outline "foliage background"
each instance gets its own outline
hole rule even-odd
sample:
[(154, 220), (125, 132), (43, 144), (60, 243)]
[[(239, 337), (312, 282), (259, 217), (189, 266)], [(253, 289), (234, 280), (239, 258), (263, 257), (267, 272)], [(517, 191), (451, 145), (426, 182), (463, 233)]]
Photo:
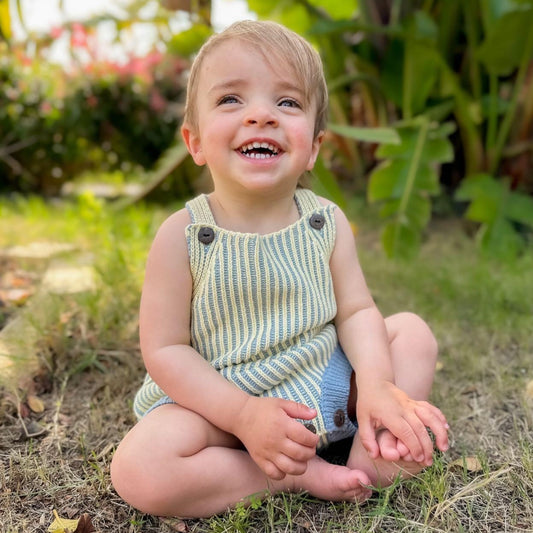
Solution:
[[(531, 234), (532, 154), (532, 71), (529, 26), (531, 1), (490, 0), (402, 1), (249, 0), (261, 17), (278, 19), (302, 33), (320, 49), (328, 74), (331, 99), (329, 135), (313, 177), (313, 186), (347, 208), (357, 224), (361, 258), (370, 288), (385, 315), (409, 308), (428, 318), (440, 344), (440, 362), (432, 398), (451, 420), (453, 444), (448, 454), (436, 456), (434, 466), (400, 486), (377, 492), (366, 506), (320, 502), (305, 495), (278, 495), (251, 509), (241, 507), (207, 520), (178, 522), (179, 531), (345, 531), (529, 531), (533, 522), (533, 378), (531, 366), (532, 266)], [(38, 357), (44, 371), (27, 379), (25, 387), (0, 387), (0, 530), (10, 533), (47, 530), (54, 508), (64, 517), (88, 512), (99, 531), (166, 531), (158, 519), (135, 511), (118, 497), (110, 484), (109, 467), (114, 448), (134, 422), (129, 403), (144, 376), (137, 336), (137, 308), (147, 250), (159, 223), (206, 181), (185, 156), (175, 131), (181, 117), (184, 77), (191, 57), (211, 30), (208, 1), (135, 0), (121, 17), (99, 16), (14, 43), (9, 29), (18, 3), (0, 0), (1, 61), (0, 117), (0, 250), (19, 244), (51, 239), (76, 245), (95, 268), (96, 292), (58, 297), (43, 310), (46, 326), (31, 318), (40, 335), (38, 345), (29, 355)], [(102, 62), (95, 52), (95, 29), (101, 20), (112, 20), (120, 35), (138, 21), (144, 5), (154, 6), (141, 22), (157, 27), (159, 38), (151, 53), (122, 63)], [(59, 196), (81, 180), (109, 182), (118, 188), (135, 182), (162, 203), (130, 201), (115, 204), (86, 191), (75, 198)], [(5, 291), (25, 275), (36, 284), (40, 274), (36, 263), (0, 257), (0, 324), (32, 307), (3, 306)], [(72, 67), (65, 71), (48, 63), (49, 48), (60, 32), (69, 39)], [(191, 24), (188, 30), (176, 33), (167, 7), (180, 8)], [(387, 260), (375, 236), (380, 229), (388, 254), (411, 256), (409, 264)], [(44, 430), (38, 437), (26, 439), (20, 430), (32, 422)], [(29, 395), (37, 395), (45, 410), (32, 412)], [(471, 246), (474, 232), (483, 251), (481, 255)], [(60, 260), (78, 262), (80, 255)]]
[[(429, 220), (436, 215), (458, 213), (475, 223), (479, 245), (489, 255), (512, 258), (531, 242), (533, 223), (533, 33), (533, 0), (412, 1), (388, 0), (350, 0), (341, 3), (324, 0), (248, 0), (249, 8), (261, 18), (277, 20), (304, 35), (318, 48), (323, 58), (331, 96), (328, 142), (315, 171), (314, 187), (345, 207), (357, 196), (379, 205), (383, 222), (382, 244), (390, 256), (411, 257), (417, 253)], [(46, 35), (31, 35), (25, 42), (13, 42), (9, 23), (20, 3), (0, 0), (2, 42), (0, 110), (0, 190), (58, 194), (63, 183), (87, 171), (108, 172), (117, 181), (139, 180), (149, 182), (150, 171), (165, 169), (153, 178), (176, 196), (188, 196), (204, 184), (180, 150), (177, 129), (181, 119), (187, 63), (211, 31), (211, 2), (133, 0), (125, 4), (123, 17), (99, 16), (83, 23), (70, 22)], [(121, 64), (98, 59), (94, 28), (104, 19), (115, 21), (118, 39), (136, 23), (149, 23), (158, 28), (158, 40), (145, 58), (133, 57)], [(66, 31), (69, 35), (74, 68), (64, 71), (46, 62), (48, 46)], [(174, 31), (171, 19), (175, 10), (188, 17), (190, 24), (185, 31)], [(146, 6), (151, 6), (150, 15), (139, 15)]]

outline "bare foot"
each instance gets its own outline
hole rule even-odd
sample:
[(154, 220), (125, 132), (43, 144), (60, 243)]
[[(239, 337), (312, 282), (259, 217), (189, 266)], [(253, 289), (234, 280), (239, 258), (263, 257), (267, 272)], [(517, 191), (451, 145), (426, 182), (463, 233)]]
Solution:
[(363, 485), (371, 485), (370, 478), (362, 471), (348, 468), (344, 466), (331, 464), (316, 455), (308, 464), (308, 468), (304, 474), (300, 476), (294, 476), (294, 490), (306, 490), (312, 495), (323, 500), (356, 502), (361, 503), (368, 499), (372, 493), (371, 489)]
[(405, 444), (394, 436), (388, 429), (383, 429), (378, 432), (376, 437), (380, 452), (382, 458), (388, 461), (397, 461), (401, 459), (408, 462), (413, 462), (413, 458)]
[[(382, 487), (392, 484), (398, 475), (403, 479), (411, 477), (422, 470), (424, 466), (413, 461), (406, 461), (403, 457), (393, 461), (380, 457), (376, 459), (371, 459), (359, 438), (356, 433), (348, 461), (347, 466), (352, 469), (356, 469), (365, 472), (370, 479), (373, 486)], [(384, 435), (383, 438), (384, 442), (383, 445), (390, 452), (391, 441), (388, 436)], [(398, 455), (400, 453), (396, 450)]]

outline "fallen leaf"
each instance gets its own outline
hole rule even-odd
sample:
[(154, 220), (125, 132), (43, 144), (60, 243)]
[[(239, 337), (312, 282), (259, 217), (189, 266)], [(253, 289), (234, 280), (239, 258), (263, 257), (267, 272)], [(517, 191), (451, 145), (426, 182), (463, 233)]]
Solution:
[(73, 533), (91, 533), (95, 531), (95, 529), (92, 523), (90, 516), (86, 513), (84, 513), (80, 518), (77, 526)]
[(442, 370), (444, 367), (443, 363), (441, 362), (443, 361), (437, 361), (435, 370), (437, 371), (437, 372)]
[(45, 407), (43, 402), (37, 396), (33, 395), (28, 395), (27, 399), (27, 403), (30, 409), (35, 413), (41, 413), (44, 411)]
[(452, 467), (457, 467), (466, 468), (467, 471), (472, 472), (478, 472), (482, 470), (482, 466), (481, 463), (477, 457), (470, 456), (466, 457), (459, 458), (452, 462), (449, 466)]
[(30, 410), (27, 404), (21, 402), (19, 405), (18, 409), (20, 417), (23, 418), (27, 418), (31, 415)]
[(2, 292), (2, 300), (8, 304), (10, 304), (19, 306), (24, 304), (28, 298), (32, 295), (32, 291), (27, 289), (17, 288), (12, 288), (14, 289), (9, 289)]
[(165, 524), (169, 528), (173, 531), (176, 531), (180, 533), (188, 533), (189, 529), (188, 525), (182, 520), (178, 518), (166, 517), (159, 517), (161, 522)]
[(23, 431), (22, 432), (21, 438), (25, 438), (28, 439), (40, 436), (44, 434), (47, 430), (35, 421), (31, 421), (27, 422), (21, 419), (22, 427)]
[(51, 525), (47, 528), (49, 533), (74, 533), (77, 529), (80, 520), (72, 520), (61, 518), (58, 515), (57, 511), (53, 509), (53, 513), (55, 518)]

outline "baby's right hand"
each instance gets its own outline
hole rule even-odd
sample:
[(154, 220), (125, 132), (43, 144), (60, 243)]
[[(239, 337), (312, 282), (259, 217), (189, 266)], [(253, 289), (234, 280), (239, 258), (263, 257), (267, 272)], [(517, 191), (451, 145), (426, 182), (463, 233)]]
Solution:
[(310, 420), (317, 416), (315, 410), (298, 403), (281, 399), (250, 396), (241, 411), (235, 425), (234, 433), (242, 442), (255, 462), (268, 477), (277, 480), (283, 479), (287, 474), (294, 475), (299, 475), (304, 473), (307, 467), (307, 463), (315, 454), (319, 438), (295, 419)]

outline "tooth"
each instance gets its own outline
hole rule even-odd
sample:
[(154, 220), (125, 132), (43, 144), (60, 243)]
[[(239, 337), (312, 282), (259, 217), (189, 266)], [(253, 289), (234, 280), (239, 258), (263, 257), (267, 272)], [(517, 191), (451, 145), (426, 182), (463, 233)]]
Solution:
[(255, 148), (255, 149), (263, 147), (263, 144), (256, 141), (257, 142), (253, 142), (253, 148)]

